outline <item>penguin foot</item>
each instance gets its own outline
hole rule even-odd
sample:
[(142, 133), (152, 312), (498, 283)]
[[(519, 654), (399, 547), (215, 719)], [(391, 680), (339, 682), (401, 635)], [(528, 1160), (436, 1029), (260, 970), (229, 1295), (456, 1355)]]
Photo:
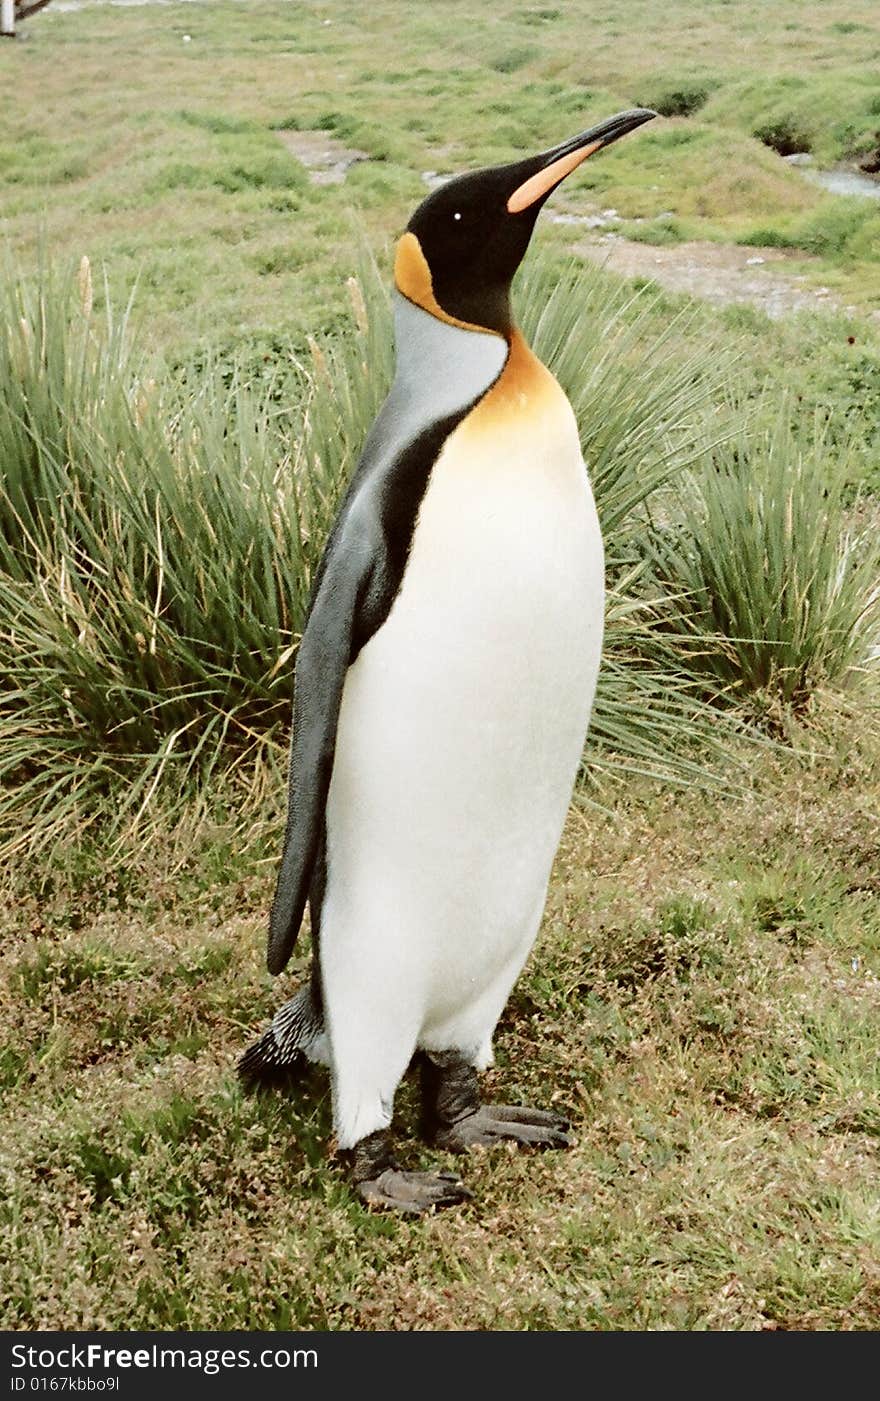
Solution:
[(428, 1211), (454, 1205), (471, 1198), (472, 1194), (454, 1173), (437, 1173), (402, 1170), (391, 1154), (389, 1130), (384, 1129), (369, 1135), (341, 1155), (349, 1160), (353, 1184), (362, 1200), (372, 1209), (397, 1211), (408, 1214), (421, 1214)]
[(459, 1204), (473, 1195), (454, 1173), (434, 1173), (386, 1168), (377, 1178), (369, 1179), (357, 1184), (358, 1195), (372, 1209), (386, 1209), (408, 1214), (417, 1214)]
[(485, 1104), (451, 1123), (440, 1124), (434, 1129), (433, 1142), (436, 1147), (453, 1152), (463, 1152), (474, 1146), (491, 1146), (505, 1140), (536, 1148), (569, 1148), (573, 1142), (568, 1134), (569, 1124), (567, 1120), (554, 1113), (524, 1106)]
[(422, 1065), (423, 1131), (430, 1142), (445, 1151), (462, 1152), (473, 1146), (490, 1146), (504, 1140), (541, 1148), (563, 1148), (571, 1146), (568, 1121), (555, 1113), (523, 1106), (483, 1104), (480, 1098), (477, 1071), (459, 1051), (427, 1052)]

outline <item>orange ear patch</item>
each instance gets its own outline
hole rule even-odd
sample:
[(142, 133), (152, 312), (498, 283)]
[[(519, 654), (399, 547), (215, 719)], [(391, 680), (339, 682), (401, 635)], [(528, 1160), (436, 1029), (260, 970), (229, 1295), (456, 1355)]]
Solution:
[(602, 146), (603, 142), (599, 140), (589, 145), (568, 153), (528, 179), (513, 192), (507, 202), (507, 210), (511, 213), (517, 213), (526, 209), (549, 191), (587, 158)]
[(488, 328), (461, 320), (449, 314), (439, 305), (434, 294), (430, 269), (418, 239), (414, 233), (407, 231), (400, 239), (397, 245), (394, 268), (395, 286), (408, 300), (444, 322), (467, 330), (480, 331), (486, 334), (501, 334)]
[(441, 311), (434, 297), (430, 270), (416, 235), (411, 232), (405, 232), (397, 244), (394, 268), (395, 283), (399, 291), (412, 302), (435, 315)]

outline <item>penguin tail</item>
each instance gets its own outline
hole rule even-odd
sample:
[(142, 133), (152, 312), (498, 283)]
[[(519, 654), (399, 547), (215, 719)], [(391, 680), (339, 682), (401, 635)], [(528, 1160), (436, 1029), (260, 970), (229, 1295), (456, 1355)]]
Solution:
[(310, 1061), (327, 1062), (326, 1038), (320, 1009), (316, 1004), (311, 984), (307, 984), (277, 1011), (269, 1028), (239, 1058), (236, 1068), (238, 1076), (245, 1086), (250, 1089), (286, 1082), (299, 1076)]
[(296, 1079), (306, 1066), (306, 1058), (302, 1051), (294, 1050), (285, 1060), (280, 1058), (271, 1027), (262, 1037), (251, 1045), (240, 1057), (236, 1065), (236, 1072), (243, 1086), (250, 1090), (288, 1083), (292, 1079)]

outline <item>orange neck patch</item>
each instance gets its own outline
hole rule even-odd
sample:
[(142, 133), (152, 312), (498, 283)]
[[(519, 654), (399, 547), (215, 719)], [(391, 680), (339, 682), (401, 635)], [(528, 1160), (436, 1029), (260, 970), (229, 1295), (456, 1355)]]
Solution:
[(518, 435), (547, 420), (546, 414), (557, 415), (568, 402), (556, 379), (533, 352), (520, 331), (515, 328), (510, 337), (508, 358), (498, 378), (456, 431), (459, 435), (481, 434), (488, 430), (496, 435), (507, 433)]
[(407, 231), (400, 239), (397, 245), (394, 268), (395, 286), (408, 300), (446, 323), (463, 329), (502, 336), (498, 331), (461, 320), (447, 313), (438, 303), (434, 294), (430, 269), (418, 239), (414, 233)]

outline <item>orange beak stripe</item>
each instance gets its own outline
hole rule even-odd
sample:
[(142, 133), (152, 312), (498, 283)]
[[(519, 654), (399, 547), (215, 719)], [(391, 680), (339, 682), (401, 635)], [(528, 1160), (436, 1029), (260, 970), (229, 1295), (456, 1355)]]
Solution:
[(518, 213), (528, 208), (537, 200), (549, 192), (554, 186), (575, 169), (588, 157), (605, 144), (600, 140), (563, 156), (528, 179), (514, 191), (507, 201), (507, 210), (511, 213)]

